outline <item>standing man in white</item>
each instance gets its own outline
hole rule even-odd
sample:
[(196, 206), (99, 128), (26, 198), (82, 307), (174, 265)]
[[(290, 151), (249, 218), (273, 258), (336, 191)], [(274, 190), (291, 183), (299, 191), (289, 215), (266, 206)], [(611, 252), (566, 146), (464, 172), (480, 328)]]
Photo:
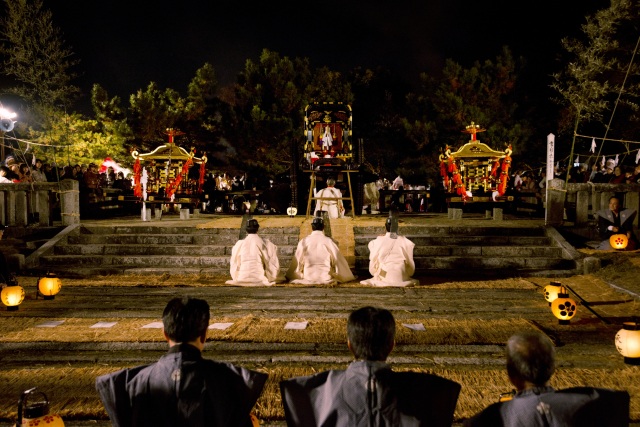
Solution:
[(340, 190), (335, 188), (336, 180), (330, 177), (327, 181), (327, 187), (317, 192), (316, 197), (317, 199), (314, 211), (314, 216), (318, 216), (317, 211), (327, 211), (330, 219), (332, 219), (345, 217), (344, 216), (345, 209), (342, 202), (342, 194)]

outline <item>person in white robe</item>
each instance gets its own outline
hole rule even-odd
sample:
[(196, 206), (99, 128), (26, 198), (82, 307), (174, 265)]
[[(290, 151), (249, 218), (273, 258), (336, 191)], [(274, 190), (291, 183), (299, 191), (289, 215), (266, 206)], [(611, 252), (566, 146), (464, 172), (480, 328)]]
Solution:
[(317, 211), (327, 211), (330, 219), (332, 219), (345, 217), (344, 216), (345, 209), (342, 202), (342, 194), (340, 190), (335, 187), (336, 182), (332, 177), (327, 180), (327, 187), (321, 190), (316, 193), (316, 198), (320, 198), (316, 202), (314, 212), (314, 216), (318, 216)]
[(317, 217), (312, 220), (312, 230), (311, 234), (300, 240), (286, 276), (294, 284), (334, 284), (338, 282), (347, 282), (355, 279), (344, 256), (343, 256), (334, 240), (324, 234), (324, 222), (322, 218)]
[(332, 146), (333, 139), (329, 126), (327, 125), (324, 132), (322, 139), (322, 149), (328, 151)]
[(232, 249), (232, 253), (230, 263), (230, 272), (232, 279), (225, 282), (226, 284), (242, 286), (270, 286), (284, 279), (280, 273), (280, 266), (277, 254), (277, 246), (267, 239), (263, 239), (257, 234), (259, 227), (258, 221), (254, 219), (250, 219), (247, 223), (247, 235), (244, 239), (238, 240)]
[(372, 276), (372, 278), (361, 281), (362, 284), (380, 287), (402, 287), (410, 285), (417, 285), (419, 281), (411, 278), (415, 271), (415, 265), (413, 255), (413, 251), (415, 244), (405, 237), (398, 235), (394, 238), (391, 237), (391, 218), (388, 218), (385, 225), (387, 233), (383, 236), (379, 236), (368, 243), (369, 253), (369, 271)]

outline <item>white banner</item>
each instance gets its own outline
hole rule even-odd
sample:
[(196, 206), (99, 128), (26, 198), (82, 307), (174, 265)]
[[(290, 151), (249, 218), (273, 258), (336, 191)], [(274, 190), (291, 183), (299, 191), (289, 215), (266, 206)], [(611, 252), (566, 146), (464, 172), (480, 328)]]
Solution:
[(546, 175), (546, 181), (550, 180), (554, 178), (554, 159), (555, 139), (555, 135), (551, 133), (547, 137), (547, 152)]

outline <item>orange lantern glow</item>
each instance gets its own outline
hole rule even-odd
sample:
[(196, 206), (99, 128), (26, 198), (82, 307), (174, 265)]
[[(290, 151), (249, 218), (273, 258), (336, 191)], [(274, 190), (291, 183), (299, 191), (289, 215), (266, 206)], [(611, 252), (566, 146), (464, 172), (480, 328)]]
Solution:
[(570, 298), (564, 286), (560, 286), (560, 291), (557, 298), (551, 303), (551, 310), (555, 317), (559, 319), (559, 324), (569, 324), (570, 319), (574, 317), (576, 312), (577, 304), (574, 300)]
[(2, 301), (2, 303), (6, 305), (8, 311), (14, 311), (19, 309), (19, 305), (23, 302), (25, 295), (24, 288), (23, 290), (22, 286), (17, 285), (15, 286), (5, 286), (2, 290), (0, 294), (0, 298)]
[(543, 291), (545, 300), (549, 303), (550, 307), (552, 303), (557, 298), (561, 288), (561, 283), (557, 281), (551, 281), (550, 284), (545, 287)]
[(640, 365), (640, 324), (635, 322), (625, 322), (622, 329), (615, 335), (615, 344), (618, 351), (624, 358), (625, 363), (633, 365)]
[(43, 296), (45, 300), (49, 300), (54, 299), (56, 294), (58, 294), (61, 289), (62, 284), (60, 279), (56, 275), (52, 273), (47, 273), (47, 275), (38, 281), (38, 289), (39, 293)]
[[(18, 403), (18, 421), (15, 426), (22, 427), (40, 427), (44, 426), (51, 427), (64, 427), (64, 423), (62, 419), (59, 415), (49, 414), (49, 402), (46, 395), (42, 392), (33, 388), (23, 392)], [(32, 397), (37, 394), (41, 395), (36, 400)], [(31, 402), (27, 401), (30, 396), (32, 396)]]
[(628, 237), (624, 234), (615, 234), (610, 237), (609, 241), (612, 248), (618, 250), (625, 250), (628, 244)]

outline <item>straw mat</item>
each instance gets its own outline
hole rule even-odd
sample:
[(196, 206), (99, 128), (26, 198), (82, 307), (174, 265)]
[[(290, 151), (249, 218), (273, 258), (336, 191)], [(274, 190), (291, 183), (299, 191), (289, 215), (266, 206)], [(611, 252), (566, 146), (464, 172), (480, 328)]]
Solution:
[[(142, 327), (160, 319), (136, 318), (64, 318), (54, 319), (32, 318), (0, 318), (1, 342), (164, 342), (163, 334), (160, 329)], [(513, 333), (524, 330), (538, 329), (526, 319), (470, 320), (458, 320), (423, 318), (404, 318), (397, 325), (396, 340), (398, 344), (453, 345), (480, 344), (503, 344)], [(240, 318), (214, 318), (210, 323), (234, 323), (225, 330), (209, 329), (207, 339), (215, 341), (269, 343), (340, 343), (346, 340), (346, 320), (315, 318), (308, 320), (307, 328), (302, 330), (285, 329), (286, 322), (303, 322), (305, 318), (263, 318), (250, 315)], [(427, 331), (416, 331), (402, 326), (402, 324), (422, 324)], [(61, 324), (55, 327), (41, 327), (45, 322), (64, 320)], [(117, 322), (113, 327), (92, 327), (99, 322)]]
[[(124, 274), (118, 275), (95, 276), (91, 278), (63, 278), (63, 287), (134, 287), (200, 287), (229, 286), (225, 282), (232, 277), (226, 274)], [(479, 281), (453, 281), (434, 283), (428, 278), (415, 277), (422, 282), (417, 288), (423, 287), (431, 289), (516, 289), (520, 290), (535, 289), (539, 287), (527, 279), (519, 278), (513, 278)], [(368, 285), (361, 285), (360, 281), (370, 276), (358, 278), (354, 281), (345, 283), (329, 285), (306, 285), (286, 283), (279, 283), (272, 286), (277, 287), (288, 287), (303, 288), (307, 287), (322, 288), (350, 287), (367, 288), (373, 288)], [(24, 287), (33, 287), (34, 279), (30, 277), (18, 277), (19, 284)], [(547, 282), (541, 287), (548, 285), (548, 279), (542, 279)]]

